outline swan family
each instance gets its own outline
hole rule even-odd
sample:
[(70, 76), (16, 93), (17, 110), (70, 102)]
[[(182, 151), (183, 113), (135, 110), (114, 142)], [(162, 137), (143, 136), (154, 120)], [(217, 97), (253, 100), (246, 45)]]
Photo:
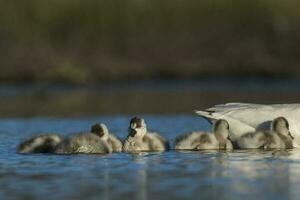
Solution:
[[(267, 150), (278, 149), (291, 149), (297, 147), (300, 139), (300, 125), (297, 124), (300, 119), (300, 104), (284, 104), (270, 105), (239, 103), (228, 103), (226, 104), (216, 105), (205, 110), (195, 112), (213, 124), (212, 132), (195, 131), (178, 136), (175, 140), (174, 146), (174, 150), (222, 150), (245, 149), (263, 149)], [(48, 153), (63, 154), (86, 153), (106, 154), (116, 152), (126, 152), (130, 153), (155, 151), (160, 152), (171, 150), (170, 144), (161, 134), (148, 131), (146, 122), (143, 118), (135, 117), (130, 120), (128, 130), (128, 134), (125, 140), (121, 141), (118, 137), (110, 133), (106, 125), (102, 123), (92, 125), (90, 131), (85, 133), (80, 133), (64, 138), (56, 134), (49, 133), (35, 136), (19, 144), (16, 150), (20, 153)]]

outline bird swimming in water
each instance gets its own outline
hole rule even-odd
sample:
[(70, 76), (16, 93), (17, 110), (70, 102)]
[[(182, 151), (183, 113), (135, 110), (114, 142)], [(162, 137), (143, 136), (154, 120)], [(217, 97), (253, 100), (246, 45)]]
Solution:
[(82, 153), (97, 153), (102, 154), (114, 152), (118, 152), (122, 151), (122, 142), (114, 135), (110, 134), (105, 124), (96, 124), (91, 127), (91, 133), (82, 133), (74, 135), (64, 139), (56, 134), (47, 134), (36, 136), (32, 138), (21, 143), (18, 147), (18, 153), (55, 153), (59, 154)]
[(167, 151), (169, 148), (169, 144), (164, 137), (163, 137), (157, 133), (152, 133), (147, 131), (147, 126), (144, 119), (142, 118), (135, 117), (131, 119), (130, 124), (128, 130), (128, 135), (124, 142), (123, 149), (124, 152), (141, 152), (146, 151), (144, 152), (155, 151)]
[(237, 141), (239, 148), (244, 149), (264, 149), (268, 150), (273, 149), (292, 149), (294, 146), (293, 141), (294, 137), (291, 134), (289, 130), (289, 124), (286, 118), (282, 117), (278, 117), (272, 121), (271, 128), (271, 130), (259, 130), (255, 132), (251, 132), (244, 135), (240, 137)]
[(112, 148), (108, 143), (107, 141), (102, 139), (97, 135), (93, 133), (82, 133), (74, 135), (70, 137), (65, 139), (60, 143), (57, 146), (54, 151), (54, 153), (59, 154), (73, 154), (77, 153), (96, 154), (103, 154), (112, 153)]
[(229, 125), (227, 121), (222, 119), (218, 119), (214, 124), (212, 133), (204, 132), (200, 131), (198, 132), (194, 132), (186, 134), (180, 136), (175, 139), (175, 149), (178, 150), (216, 150), (220, 149), (225, 150), (229, 150), (233, 149), (232, 143), (229, 139)]
[(197, 114), (203, 117), (212, 123), (219, 119), (223, 119), (227, 120), (230, 125), (230, 138), (233, 143), (236, 143), (239, 138), (246, 134), (255, 132), (258, 130), (270, 130), (270, 123), (275, 119), (282, 116), (288, 120), (289, 126), (289, 130), (294, 138), (293, 143), (293, 147), (300, 147), (298, 144), (300, 144), (300, 104), (276, 104), (266, 105), (262, 104), (242, 103), (227, 103), (225, 104), (220, 104), (200, 111), (196, 111)]
[(94, 124), (91, 128), (91, 133), (97, 134), (102, 139), (108, 142), (108, 143), (111, 147), (113, 152), (122, 152), (122, 149), (123, 145), (120, 139), (113, 134), (111, 133), (109, 133), (109, 131), (106, 125), (102, 123), (101, 124), (97, 123), (98, 124)]
[(18, 145), (17, 149), (18, 153), (26, 154), (31, 153), (53, 153), (56, 147), (63, 139), (59, 135), (55, 134), (45, 134), (41, 135), (35, 136), (27, 140), (26, 140)]

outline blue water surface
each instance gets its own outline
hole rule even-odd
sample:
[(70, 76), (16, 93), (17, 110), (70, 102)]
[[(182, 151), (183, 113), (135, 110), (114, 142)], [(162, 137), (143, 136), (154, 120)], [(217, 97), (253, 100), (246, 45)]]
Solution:
[[(152, 153), (134, 154), (118, 153), (107, 155), (48, 155), (44, 154), (22, 155), (16, 153), (16, 145), (25, 139), (42, 132), (53, 132), (66, 135), (89, 130), (89, 126), (95, 122), (103, 122), (107, 124), (111, 131), (122, 138), (125, 138), (130, 116), (110, 116), (108, 117), (80, 118), (40, 118), (0, 119), (0, 199), (98, 199), (137, 199), (141, 200), (156, 199), (242, 199), (299, 199), (300, 193), (300, 150), (294, 150), (286, 152), (258, 151), (242, 151), (224, 152), (214, 151), (192, 152), (180, 152), (172, 151), (161, 153)], [(162, 116), (146, 115), (145, 118), (150, 130), (159, 132), (167, 138), (172, 144), (176, 135), (193, 130), (209, 130), (211, 125), (203, 119), (191, 115), (169, 116)]]

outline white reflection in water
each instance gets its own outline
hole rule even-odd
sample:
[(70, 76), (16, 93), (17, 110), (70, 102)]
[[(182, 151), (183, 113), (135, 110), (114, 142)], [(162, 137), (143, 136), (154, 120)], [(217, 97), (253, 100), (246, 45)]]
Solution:
[(105, 182), (104, 186), (103, 199), (105, 200), (109, 200), (110, 198), (110, 189), (109, 191), (110, 185), (110, 168), (107, 162), (107, 160), (103, 160), (105, 161), (104, 176), (104, 184)]
[(227, 185), (228, 190), (232, 191), (232, 194), (245, 196), (270, 198), (277, 197), (290, 197), (289, 188), (290, 190), (290, 165), (284, 162), (278, 161), (273, 159), (272, 152), (257, 152), (248, 154), (240, 159), (235, 160), (235, 157), (231, 162), (230, 170), (231, 172), (231, 184)]
[(149, 199), (147, 197), (147, 171), (148, 165), (147, 167), (147, 162), (143, 162), (144, 166), (138, 170), (137, 179), (137, 187), (138, 189), (136, 199), (139, 200), (145, 200)]

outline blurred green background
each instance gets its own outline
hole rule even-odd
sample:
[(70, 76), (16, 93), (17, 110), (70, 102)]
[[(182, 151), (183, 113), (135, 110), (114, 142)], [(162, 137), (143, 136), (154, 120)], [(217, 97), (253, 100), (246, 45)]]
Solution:
[(53, 115), (74, 116), (112, 114), (167, 113), (191, 113), (192, 110), (205, 108), (214, 104), (232, 101), (241, 101), (263, 103), (286, 103), (299, 102), (300, 96), (300, 1), (290, 0), (136, 0), (0, 0), (0, 116), (20, 116)]
[(209, 76), (229, 76), (300, 77), (300, 11), (300, 2), (295, 0), (209, 0), (205, 1), (193, 0), (186, 1), (182, 0), (54, 0), (43, 1), (38, 0), (0, 0), (0, 81), (16, 83), (33, 82), (55, 82), (83, 84), (88, 84), (112, 80), (136, 80), (174, 78), (199, 78)]

